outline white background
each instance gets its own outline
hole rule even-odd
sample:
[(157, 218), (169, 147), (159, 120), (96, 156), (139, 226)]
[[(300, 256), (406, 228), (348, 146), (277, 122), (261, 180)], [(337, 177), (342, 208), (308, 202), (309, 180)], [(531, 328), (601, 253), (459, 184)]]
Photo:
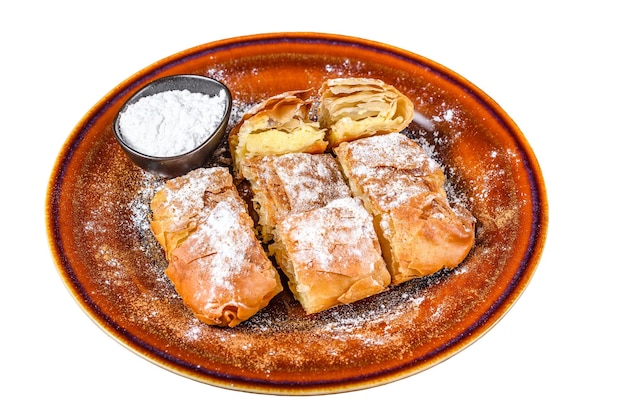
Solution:
[[(624, 12), (616, 8), (618, 1), (553, 1), (497, 2), (476, 1), (348, 2), (318, 0), (313, 2), (153, 1), (142, 4), (133, 1), (73, 2), (59, 1), (5, 2), (0, 7), (1, 83), (0, 94), (1, 192), (1, 271), (0, 414), (4, 416), (39, 415), (101, 415), (176, 416), (227, 414), (232, 415), (321, 415), (346, 410), (354, 416), (384, 414), (514, 416), (565, 415), (626, 416), (624, 400), (626, 366), (624, 350), (625, 231), (623, 202), (626, 78)], [(306, 31), (336, 33), (371, 39), (415, 52), (447, 66), (480, 87), (503, 107), (525, 133), (543, 169), (550, 202), (550, 226), (543, 258), (527, 290), (499, 324), (466, 350), (425, 372), (388, 385), (351, 393), (312, 397), (283, 397), (235, 392), (198, 383), (159, 368), (124, 348), (94, 325), (73, 300), (56, 271), (48, 248), (44, 217), (46, 188), (55, 159), (71, 130), (96, 102), (127, 77), (160, 59), (199, 44), (240, 35), (281, 31)]]

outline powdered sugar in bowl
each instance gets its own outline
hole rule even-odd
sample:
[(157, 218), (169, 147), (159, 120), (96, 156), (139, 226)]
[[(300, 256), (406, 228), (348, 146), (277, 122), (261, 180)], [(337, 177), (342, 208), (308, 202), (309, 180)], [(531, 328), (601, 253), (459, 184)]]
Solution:
[(136, 93), (123, 105), (114, 121), (113, 129), (118, 142), (130, 159), (141, 168), (163, 177), (169, 178), (179, 176), (204, 165), (224, 136), (232, 107), (232, 97), (228, 88), (220, 82), (211, 78), (197, 75), (175, 75), (158, 79), (148, 84)]

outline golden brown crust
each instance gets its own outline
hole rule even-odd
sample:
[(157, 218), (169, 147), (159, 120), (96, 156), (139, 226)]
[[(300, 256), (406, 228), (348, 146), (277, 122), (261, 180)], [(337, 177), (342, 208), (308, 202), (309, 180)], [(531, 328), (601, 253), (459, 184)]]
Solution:
[(362, 197), (368, 209), (373, 215), (385, 259), (391, 271), (393, 285), (415, 278), (431, 274), (443, 268), (454, 268), (466, 257), (474, 243), (475, 220), (468, 211), (462, 208), (451, 209), (443, 186), (445, 179), (442, 169), (415, 142), (400, 133), (392, 133), (341, 144), (335, 152), (354, 194)]
[(283, 290), (279, 276), (254, 234), (253, 223), (246, 210), (245, 205), (233, 184), (231, 175), (226, 168), (201, 169), (193, 171), (186, 175), (168, 181), (151, 201), (152, 216), (151, 227), (155, 236), (164, 249), (169, 263), (165, 272), (184, 302), (198, 319), (208, 324), (232, 327), (249, 318), (268, 304), (272, 297)]
[(312, 90), (297, 90), (270, 97), (249, 110), (231, 131), (228, 139), (235, 175), (240, 179), (240, 164), (245, 158), (268, 155), (279, 155), (295, 152), (322, 153), (326, 150), (325, 130), (320, 128), (318, 123), (310, 118), (311, 107), (313, 103), (311, 99)]
[(364, 208), (360, 200), (349, 197), (335, 200), (325, 206), (304, 212), (292, 214), (280, 221), (276, 230), (276, 241), (271, 246), (280, 267), (289, 278), (289, 288), (309, 315), (338, 305), (351, 303), (383, 291), (390, 284), (390, 276), (382, 257), (379, 243), (373, 225), (371, 216)]
[(444, 196), (440, 193), (428, 192), (400, 206), (381, 216), (381, 228), (388, 236), (387, 240), (393, 253), (390, 267), (394, 272), (394, 285), (416, 277), (430, 275), (444, 268), (454, 268), (464, 260), (474, 243), (474, 219), (465, 209), (459, 208), (453, 210)]
[[(236, 178), (250, 184), (260, 229), (260, 238), (287, 277), (291, 291), (309, 315), (342, 304), (348, 304), (381, 292), (388, 286), (457, 266), (468, 254), (474, 243), (475, 219), (466, 209), (450, 207), (444, 187), (445, 179), (442, 169), (418, 144), (399, 132), (409, 124), (413, 115), (413, 105), (409, 99), (393, 87), (380, 80), (364, 78), (341, 78), (326, 81), (319, 91), (318, 123), (310, 119), (314, 101), (309, 90), (291, 91), (269, 98), (251, 109), (231, 131), (228, 139)], [(166, 272), (185, 302), (199, 319), (209, 324), (233, 326), (250, 317), (267, 304), (282, 288), (279, 277), (254, 233), (254, 224), (226, 168), (196, 170), (186, 176), (169, 181), (152, 201), (153, 219), (150, 226), (170, 261)], [(330, 148), (337, 157), (325, 152)]]
[(341, 304), (347, 304), (380, 292), (389, 284), (390, 279), (373, 226), (372, 218), (359, 201), (353, 200), (335, 158), (329, 154), (292, 153), (283, 155), (271, 155), (246, 159), (242, 163), (242, 173), (251, 185), (262, 230), (262, 238), (270, 244), (270, 251), (289, 280), (290, 290), (309, 315)]
[(273, 239), (273, 230), (280, 219), (291, 213), (301, 212), (312, 209), (322, 207), (329, 202), (338, 198), (350, 196), (350, 190), (344, 180), (340, 169), (334, 157), (329, 154), (292, 153), (283, 155), (273, 155), (249, 158), (243, 161), (241, 167), (243, 175), (249, 182), (254, 195), (253, 199), (259, 219), (262, 240), (266, 243)]
[(337, 78), (327, 80), (321, 87), (319, 92), (320, 100), (318, 112), (318, 119), (321, 127), (328, 129), (327, 136), (332, 149), (343, 142), (359, 138), (400, 131), (407, 127), (413, 118), (414, 106), (411, 100), (394, 87), (378, 79), (366, 78)]

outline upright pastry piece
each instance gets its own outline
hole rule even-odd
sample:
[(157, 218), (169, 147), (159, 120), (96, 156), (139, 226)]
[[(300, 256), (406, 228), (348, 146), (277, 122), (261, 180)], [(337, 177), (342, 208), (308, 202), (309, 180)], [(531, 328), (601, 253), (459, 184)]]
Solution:
[(229, 146), (233, 161), (233, 166), (236, 176), (240, 178), (240, 162), (249, 157), (269, 155), (279, 155), (296, 152), (323, 153), (326, 149), (325, 130), (320, 128), (318, 123), (311, 120), (310, 115), (312, 103), (310, 90), (300, 90), (287, 92), (271, 97), (258, 104), (248, 111), (231, 131), (228, 138)]
[(410, 99), (395, 88), (378, 79), (364, 78), (337, 78), (327, 80), (320, 89), (320, 100), (318, 112), (318, 120), (321, 127), (329, 129), (327, 134), (331, 147), (336, 147), (341, 143), (359, 138), (395, 132), (399, 132), (408, 126), (413, 118), (414, 106)]
[(271, 248), (279, 265), (289, 279), (289, 288), (308, 314), (315, 313), (337, 305), (351, 303), (383, 291), (390, 284), (390, 276), (382, 257), (379, 243), (373, 225), (371, 216), (364, 208), (360, 200), (349, 197), (331, 201), (326, 206), (303, 212), (291, 214), (280, 221), (277, 226), (275, 240)]
[(443, 187), (445, 179), (443, 172), (436, 162), (426, 154), (418, 144), (401, 133), (392, 133), (343, 143), (335, 149), (338, 160), (354, 194), (361, 197), (369, 211), (373, 214), (384, 256), (392, 274), (392, 284), (398, 284), (413, 278), (429, 275), (443, 268), (454, 268), (467, 256), (474, 243), (475, 219), (467, 210), (461, 207), (451, 208)]
[(272, 298), (282, 290), (279, 276), (255, 235), (253, 222), (247, 213), (244, 201), (239, 196), (227, 168), (201, 168), (182, 176), (169, 180), (154, 197), (151, 203), (152, 214), (151, 229), (164, 250), (169, 263), (165, 273), (172, 282), (184, 303), (199, 320), (211, 325), (232, 327), (249, 318), (266, 306)]
[(329, 154), (292, 153), (283, 155), (272, 155), (249, 158), (242, 161), (241, 168), (243, 176), (249, 181), (253, 195), (253, 200), (256, 212), (259, 216), (259, 223), (262, 240), (266, 243), (273, 239), (273, 231), (279, 220), (291, 213), (301, 212), (325, 206), (329, 202), (338, 198), (347, 197), (352, 194), (343, 177), (341, 171), (334, 157)]

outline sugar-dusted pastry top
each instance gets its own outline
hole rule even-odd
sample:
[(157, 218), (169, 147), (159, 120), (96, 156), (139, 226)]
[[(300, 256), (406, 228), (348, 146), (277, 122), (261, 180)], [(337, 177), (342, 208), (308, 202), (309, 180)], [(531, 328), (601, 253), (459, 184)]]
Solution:
[(259, 217), (259, 224), (263, 241), (267, 243), (273, 238), (273, 230), (278, 221), (290, 213), (302, 212), (321, 207), (338, 198), (350, 196), (350, 190), (344, 180), (335, 158), (329, 154), (292, 153), (283, 155), (270, 155), (245, 159), (241, 165), (242, 174), (249, 182), (254, 195), (254, 206)]
[(390, 276), (385, 264), (373, 225), (371, 216), (364, 208), (360, 200), (349, 197), (332, 200), (327, 205), (303, 212), (293, 213), (279, 221), (276, 231), (276, 238), (271, 248), (281, 268), (289, 278), (289, 287), (307, 313), (311, 314), (337, 305), (351, 303), (383, 291), (390, 284)]
[(321, 87), (319, 93), (320, 99), (318, 113), (318, 119), (321, 127), (328, 129), (327, 138), (332, 148), (343, 142), (365, 137), (394, 132), (399, 132), (409, 125), (413, 118), (414, 108), (412, 101), (393, 86), (378, 79), (353, 77), (328, 79)]
[[(444, 187), (446, 179), (443, 170), (417, 143), (401, 133), (413, 118), (413, 104), (405, 95), (383, 81), (369, 78), (337, 78), (326, 80), (314, 97), (312, 90), (289, 91), (269, 98), (250, 109), (232, 129), (228, 138), (234, 178), (226, 168), (201, 169), (168, 181), (152, 202), (153, 217), (151, 227), (169, 262), (166, 272), (184, 301), (199, 319), (209, 324), (234, 326), (258, 312), (282, 289), (280, 277), (267, 256), (272, 257), (287, 279), (290, 290), (308, 314), (360, 300), (408, 280), (432, 274), (444, 268), (453, 268), (465, 259), (474, 244), (475, 219), (466, 209), (450, 205)], [(257, 221), (252, 220), (233, 180), (244, 190), (250, 190)]]
[(267, 155), (278, 155), (295, 152), (323, 153), (326, 149), (325, 130), (320, 128), (318, 122), (311, 120), (310, 115), (312, 103), (310, 90), (300, 90), (287, 92), (269, 98), (258, 104), (248, 111), (231, 131), (228, 138), (230, 151), (232, 156), (235, 175), (240, 178), (240, 162), (246, 158)]
[(417, 143), (401, 133), (392, 133), (360, 139), (353, 144), (343, 144), (334, 150), (353, 191), (360, 195), (365, 195), (367, 203), (376, 214), (387, 211), (394, 207), (402, 204), (414, 196), (429, 191), (443, 192), (445, 177), (441, 168)]
[(397, 284), (413, 278), (431, 274), (443, 268), (454, 268), (466, 257), (474, 243), (475, 218), (462, 207), (451, 208), (444, 189), (445, 177), (440, 167), (424, 151), (417, 143), (399, 132), (342, 143), (334, 151), (354, 194), (362, 198), (369, 211), (373, 214), (384, 256), (392, 276), (392, 283)]
[(169, 263), (165, 273), (172, 282), (183, 301), (191, 310), (196, 317), (207, 324), (232, 327), (249, 318), (268, 304), (271, 299), (283, 289), (279, 276), (255, 235), (253, 222), (246, 210), (246, 206), (233, 184), (232, 177), (227, 168), (201, 168), (166, 182), (165, 186), (155, 195), (151, 203), (152, 214), (151, 229), (164, 250)]

